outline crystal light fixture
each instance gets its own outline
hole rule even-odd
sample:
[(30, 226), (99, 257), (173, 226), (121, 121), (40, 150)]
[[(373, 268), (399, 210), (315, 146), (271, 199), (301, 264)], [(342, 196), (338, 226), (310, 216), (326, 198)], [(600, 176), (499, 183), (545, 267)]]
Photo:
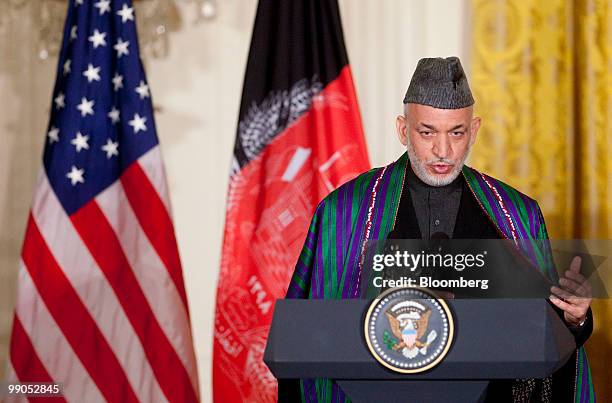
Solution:
[(198, 4), (198, 9), (199, 13), (198, 16), (198, 20), (209, 20), (215, 18), (217, 14), (217, 4), (215, 0), (195, 0)]
[[(67, 0), (0, 0), (0, 35), (6, 34), (10, 28), (11, 23), (18, 23), (31, 17), (33, 27), (37, 27), (37, 54), (42, 61), (58, 54), (61, 44), (62, 31), (66, 14)], [(169, 49), (168, 33), (179, 30), (182, 20), (175, 0), (133, 0), (136, 11), (139, 39), (141, 51), (144, 55), (157, 58), (167, 56)], [(206, 0), (198, 0), (206, 4)]]

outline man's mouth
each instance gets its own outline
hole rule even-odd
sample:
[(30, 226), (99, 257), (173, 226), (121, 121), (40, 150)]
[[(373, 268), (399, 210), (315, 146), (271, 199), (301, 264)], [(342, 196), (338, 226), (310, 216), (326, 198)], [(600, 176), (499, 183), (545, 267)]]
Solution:
[(450, 173), (453, 167), (453, 165), (447, 164), (443, 164), (437, 163), (439, 164), (431, 164), (429, 165), (432, 170), (437, 174), (446, 174)]

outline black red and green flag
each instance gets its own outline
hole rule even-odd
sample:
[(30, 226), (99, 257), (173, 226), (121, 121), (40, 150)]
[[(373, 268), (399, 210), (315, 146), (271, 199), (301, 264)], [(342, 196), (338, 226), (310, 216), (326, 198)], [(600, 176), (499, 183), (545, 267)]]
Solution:
[(332, 190), (370, 168), (353, 81), (344, 42), (337, 0), (259, 0), (247, 66), (229, 183), (224, 240), (217, 294), (213, 356), (213, 396), (215, 402), (276, 402), (277, 384), (262, 359), (275, 299), (284, 297), (316, 204)]

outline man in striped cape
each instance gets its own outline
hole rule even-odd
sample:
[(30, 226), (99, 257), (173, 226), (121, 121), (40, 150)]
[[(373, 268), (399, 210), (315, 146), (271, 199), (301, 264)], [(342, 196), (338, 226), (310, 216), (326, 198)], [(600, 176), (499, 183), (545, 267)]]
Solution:
[[(393, 230), (393, 238), (430, 239), (441, 233), (451, 238), (478, 239), (511, 239), (533, 266), (552, 281), (557, 280), (543, 217), (537, 202), (504, 183), (464, 165), (470, 148), (474, 142), (480, 125), (480, 118), (473, 117), (473, 99), (459, 59), (453, 57), (445, 59), (423, 59), (419, 62), (404, 100), (405, 114), (397, 117), (397, 130), (400, 141), (408, 150), (398, 160), (384, 167), (372, 169), (337, 189), (322, 201), (315, 211), (304, 246), (287, 292), (287, 298), (342, 299), (363, 297), (366, 288), (360, 279), (365, 240), (385, 240)], [(577, 350), (563, 367), (547, 378), (500, 382), (489, 390), (489, 401), (541, 402), (590, 402), (595, 400), (587, 358), (582, 346), (592, 332), (592, 320), (588, 285), (580, 273), (580, 261), (576, 258), (560, 281), (560, 287), (552, 287), (550, 300), (575, 337)], [(345, 402), (349, 399), (332, 379), (304, 379), (294, 383), (280, 382), (279, 399), (300, 397), (304, 402)]]

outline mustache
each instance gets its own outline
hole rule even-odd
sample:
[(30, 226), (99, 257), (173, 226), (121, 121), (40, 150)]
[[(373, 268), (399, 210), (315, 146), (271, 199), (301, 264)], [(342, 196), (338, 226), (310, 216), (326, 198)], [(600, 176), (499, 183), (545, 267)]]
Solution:
[(442, 158), (438, 158), (436, 159), (430, 159), (425, 161), (426, 164), (429, 165), (438, 164), (455, 165), (456, 163), (456, 161), (451, 159)]

